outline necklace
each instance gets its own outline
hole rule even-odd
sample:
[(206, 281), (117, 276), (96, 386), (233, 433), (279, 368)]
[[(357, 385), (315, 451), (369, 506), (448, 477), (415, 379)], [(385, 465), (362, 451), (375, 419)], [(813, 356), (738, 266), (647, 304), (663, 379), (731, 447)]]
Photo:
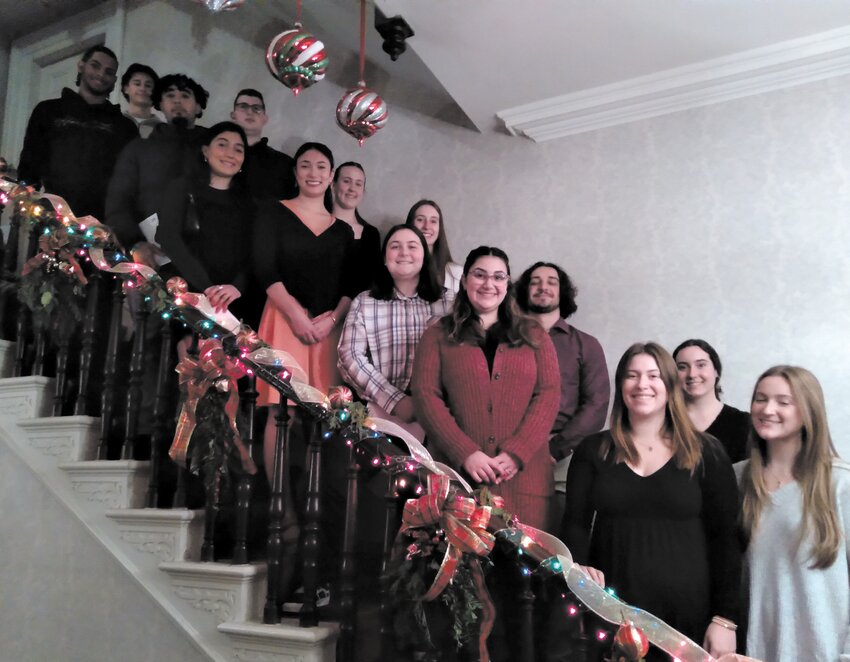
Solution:
[(776, 482), (776, 487), (773, 489), (779, 489), (785, 484), (792, 483), (794, 479), (792, 475), (792, 477), (784, 481), (777, 475), (768, 464), (765, 468), (767, 472), (771, 475)]

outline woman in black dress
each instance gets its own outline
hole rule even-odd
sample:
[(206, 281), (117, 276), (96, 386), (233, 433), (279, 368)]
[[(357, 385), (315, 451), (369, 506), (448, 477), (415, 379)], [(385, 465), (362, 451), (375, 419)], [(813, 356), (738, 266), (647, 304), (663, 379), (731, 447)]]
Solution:
[(380, 233), (375, 227), (364, 220), (357, 209), (365, 193), (365, 171), (359, 163), (349, 161), (342, 164), (336, 168), (332, 185), (333, 199), (333, 213), (335, 217), (348, 223), (354, 234), (356, 250), (356, 277), (357, 283), (354, 291), (358, 293), (371, 288), (375, 274), (382, 262)]
[(704, 432), (718, 439), (724, 447), (733, 463), (747, 459), (747, 440), (750, 428), (750, 415), (720, 401), (722, 365), (718, 354), (710, 344), (701, 339), (690, 339), (683, 342), (674, 350), (673, 355), (677, 365), (680, 383), (684, 392), (688, 414), (696, 429)]
[[(695, 429), (687, 416), (672, 357), (659, 344), (633, 344), (622, 357), (615, 372), (615, 393), (610, 429), (586, 438), (575, 451), (569, 470), (562, 536), (575, 558), (596, 582), (612, 587), (620, 598), (657, 616), (696, 642), (702, 643), (715, 658), (735, 650), (741, 554), (736, 536), (737, 488), (731, 464), (718, 443)], [(654, 648), (648, 659), (670, 659)]]
[(156, 237), (162, 252), (172, 261), (160, 270), (163, 276), (179, 275), (186, 279), (190, 292), (203, 292), (219, 313), (229, 309), (238, 318), (253, 326), (258, 323), (262, 302), (250, 296), (250, 263), (254, 207), (247, 193), (241, 176), (247, 142), (244, 132), (237, 124), (228, 121), (217, 124), (209, 129), (199, 152), (191, 174), (170, 182), (163, 192), (158, 212), (159, 222)]

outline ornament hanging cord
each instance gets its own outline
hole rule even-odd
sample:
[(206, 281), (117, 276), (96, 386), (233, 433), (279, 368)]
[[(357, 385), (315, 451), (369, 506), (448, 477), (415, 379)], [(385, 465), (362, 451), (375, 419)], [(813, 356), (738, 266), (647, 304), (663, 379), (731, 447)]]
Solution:
[(295, 27), (301, 30), (302, 26), (302, 0), (296, 0), (296, 8)]
[(365, 47), (366, 25), (366, 0), (360, 0), (360, 41), (359, 64), (359, 78), (358, 85), (361, 87), (365, 87)]

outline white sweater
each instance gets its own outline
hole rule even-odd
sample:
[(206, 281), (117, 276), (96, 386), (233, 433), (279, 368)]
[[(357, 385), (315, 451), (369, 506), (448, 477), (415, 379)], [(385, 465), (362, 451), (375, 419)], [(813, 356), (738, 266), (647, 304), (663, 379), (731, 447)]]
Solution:
[[(836, 561), (826, 569), (811, 569), (808, 554), (811, 537), (798, 548), (797, 542), (802, 520), (802, 493), (798, 482), (790, 483), (773, 492), (762, 513), (746, 554), (749, 571), (750, 608), (746, 655), (769, 662), (850, 662), (850, 571), (850, 546), (847, 541), (850, 530), (850, 465), (837, 461), (833, 463), (832, 479), (835, 489), (839, 522), (844, 530)], [(734, 465), (739, 481), (746, 461)]]

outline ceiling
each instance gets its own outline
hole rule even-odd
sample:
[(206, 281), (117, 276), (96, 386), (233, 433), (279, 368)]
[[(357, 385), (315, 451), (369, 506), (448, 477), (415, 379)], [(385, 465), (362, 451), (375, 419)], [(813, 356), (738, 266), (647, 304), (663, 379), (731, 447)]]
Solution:
[[(548, 99), (587, 91), (776, 44), (850, 26), (850, 0), (373, 0), (389, 16), (401, 14), (416, 32), (408, 42), (408, 50), (395, 64), (380, 50), (380, 37), (372, 27), (372, 10), (369, 15), (367, 80), (377, 89), (390, 78), (427, 86), (448, 95), (479, 131), (505, 130), (496, 113)], [(107, 0), (0, 0), (0, 37), (7, 42), (33, 31), (35, 27), (103, 3)], [(356, 52), (358, 7), (356, 0), (304, 0), (304, 24), (329, 46)], [(295, 0), (247, 0), (238, 11), (220, 14), (222, 24), (262, 42), (284, 21), (292, 21)], [(202, 10), (190, 0), (171, 0), (192, 12)]]

